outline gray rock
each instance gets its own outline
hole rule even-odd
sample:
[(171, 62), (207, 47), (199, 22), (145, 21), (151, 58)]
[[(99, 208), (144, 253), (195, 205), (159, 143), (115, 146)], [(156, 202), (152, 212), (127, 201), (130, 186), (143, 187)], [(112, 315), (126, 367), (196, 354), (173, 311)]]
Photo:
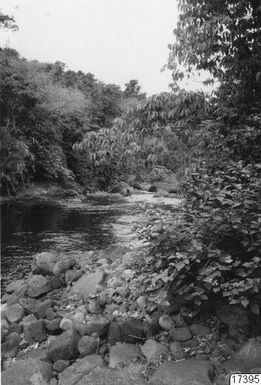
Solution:
[[(96, 368), (80, 379), (77, 383), (77, 385), (146, 385), (146, 383), (143, 379), (141, 374), (140, 374), (135, 370), (130, 370), (130, 368), (123, 368), (117, 370), (104, 367), (102, 368)], [(67, 385), (72, 385), (75, 383), (70, 383)], [(61, 383), (60, 385), (65, 385)]]
[(107, 340), (110, 345), (116, 345), (117, 342), (121, 342), (121, 329), (119, 325), (116, 323), (114, 322), (109, 325), (109, 327), (107, 336)]
[(21, 324), (13, 323), (12, 322), (9, 326), (8, 331), (8, 335), (14, 332), (18, 333), (16, 334), (21, 334), (23, 330), (23, 328)]
[(51, 377), (52, 369), (50, 364), (40, 360), (32, 359), (25, 360), (19, 360), (11, 364), (7, 369), (2, 372), (2, 383), (6, 385), (25, 385), (34, 384), (45, 385), (49, 384)]
[(247, 334), (249, 331), (249, 320), (247, 311), (241, 306), (233, 305), (219, 304), (216, 308), (216, 314), (219, 321), (224, 324), (228, 326), (229, 333), (231, 337), (235, 337), (236, 335), (241, 334), (241, 330), (242, 331)]
[(127, 183), (123, 182), (120, 182), (115, 184), (111, 187), (109, 192), (113, 194), (119, 193), (120, 194), (123, 196), (128, 196), (132, 193), (130, 191), (130, 187)]
[(27, 287), (27, 284), (25, 280), (23, 279), (19, 279), (7, 285), (6, 290), (7, 293), (11, 293), (15, 292), (16, 293), (20, 293), (25, 291)]
[(3, 340), (8, 333), (9, 329), (9, 324), (7, 320), (6, 319), (2, 319), (1, 322), (1, 341)]
[(20, 300), (19, 298), (19, 303), (27, 312), (28, 313), (33, 313), (35, 308), (36, 303), (37, 305), (37, 300), (33, 298), (21, 298)]
[(44, 341), (47, 337), (44, 325), (44, 320), (42, 319), (36, 320), (38, 319), (32, 319), (31, 315), (28, 315), (30, 316), (24, 318), (23, 323), (23, 329), (24, 335), (27, 341), (31, 344), (35, 342), (40, 342)]
[(81, 270), (66, 270), (65, 275), (65, 279), (66, 285), (68, 285), (80, 279), (80, 278), (83, 274), (83, 271)]
[(137, 361), (141, 356), (142, 358), (142, 353), (140, 348), (139, 346), (126, 343), (119, 343), (118, 345), (112, 346), (110, 350), (109, 365), (110, 368), (115, 368), (119, 366), (125, 365), (135, 360)]
[(7, 307), (6, 312), (6, 316), (7, 320), (11, 323), (15, 322), (19, 322), (23, 317), (25, 313), (25, 311), (23, 307), (19, 304), (17, 303)]
[(67, 331), (63, 333), (54, 339), (49, 345), (47, 354), (48, 358), (52, 361), (56, 361), (60, 359), (69, 360), (77, 357), (78, 353), (77, 345), (78, 345), (79, 340), (80, 336), (79, 335), (76, 331), (72, 330), (67, 330)]
[(7, 358), (15, 358), (19, 350), (19, 344), (22, 338), (21, 337), (18, 333), (14, 332), (12, 333), (11, 333), (6, 337), (5, 342), (1, 344), (1, 350), (2, 358), (8, 359)]
[(210, 334), (211, 334), (211, 330), (206, 326), (195, 323), (196, 324), (192, 324), (189, 329), (190, 329), (192, 335), (196, 337), (204, 337)]
[(31, 297), (35, 298), (47, 293), (53, 290), (62, 286), (62, 281), (57, 278), (53, 277), (45, 277), (41, 275), (34, 275), (29, 279), (28, 284), (28, 296)]
[(43, 301), (37, 302), (36, 302), (34, 307), (34, 311), (33, 311), (35, 315), (39, 318), (44, 318), (46, 315), (46, 311), (54, 305), (54, 301), (50, 299), (48, 299)]
[(60, 323), (59, 327), (63, 330), (65, 331), (66, 330), (73, 329), (74, 325), (73, 320), (69, 318), (64, 317), (60, 322)]
[(123, 341), (129, 343), (136, 343), (140, 341), (143, 338), (145, 334), (144, 330), (144, 326), (142, 322), (134, 318), (130, 318), (130, 319), (126, 321), (121, 324), (121, 336)]
[(190, 330), (188, 327), (181, 327), (179, 328), (175, 328), (171, 330), (170, 335), (172, 340), (175, 341), (183, 342), (191, 339), (192, 337)]
[(93, 333), (97, 333), (99, 337), (100, 336), (103, 336), (106, 332), (108, 329), (110, 321), (109, 320), (107, 317), (96, 315), (92, 315), (90, 319), (87, 321), (85, 330), (86, 330), (85, 334), (92, 335)]
[(78, 360), (71, 365), (62, 372), (59, 376), (59, 385), (75, 385), (89, 373), (94, 369), (98, 367), (104, 367), (105, 365), (103, 360), (101, 356), (95, 355), (89, 355), (79, 360)]
[(60, 373), (64, 371), (70, 364), (71, 363), (67, 360), (57, 360), (53, 365), (53, 370), (57, 372), (58, 373)]
[(261, 366), (261, 342), (251, 339), (239, 350), (232, 356), (231, 360), (226, 363), (226, 367), (233, 370), (237, 370), (239, 369), (245, 372), (251, 370), (249, 369), (257, 368)]
[(84, 274), (73, 286), (71, 290), (71, 295), (78, 294), (84, 301), (88, 300), (89, 296), (97, 291), (98, 286), (103, 284), (106, 278), (106, 274), (102, 271), (96, 271), (98, 272)]
[(52, 320), (45, 320), (45, 327), (47, 331), (51, 334), (53, 333), (54, 334), (59, 333), (57, 332), (61, 331), (60, 326), (61, 318), (56, 318)]
[(92, 354), (95, 354), (99, 346), (99, 340), (96, 338), (92, 336), (85, 336), (81, 337), (78, 343), (78, 350), (81, 355), (84, 356)]
[(102, 314), (103, 311), (101, 306), (100, 305), (96, 300), (92, 300), (88, 305), (88, 311), (93, 314)]
[(151, 380), (151, 385), (211, 385), (210, 377), (214, 377), (214, 370), (212, 366), (208, 361), (193, 359), (190, 359), (177, 362), (166, 362), (161, 365), (156, 371), (153, 376)]
[(43, 361), (47, 361), (47, 350), (45, 346), (38, 346), (40, 347), (36, 348), (26, 351), (20, 351), (18, 355), (17, 354), (17, 359), (30, 359), (28, 358), (34, 359), (38, 359)]
[(67, 270), (74, 267), (76, 264), (76, 259), (71, 256), (65, 256), (57, 262), (56, 263), (53, 268), (53, 272), (55, 276), (59, 276)]
[(169, 331), (170, 330), (174, 327), (174, 322), (172, 318), (168, 315), (162, 315), (159, 319), (159, 324), (163, 330)]
[(153, 362), (158, 361), (162, 358), (167, 358), (169, 354), (168, 348), (166, 346), (159, 343), (152, 339), (148, 339), (141, 348), (141, 350), (143, 354), (146, 358), (148, 362)]
[(180, 360), (185, 358), (185, 352), (183, 347), (182, 346), (180, 342), (176, 341), (177, 342), (172, 342), (170, 345), (170, 349), (174, 360)]
[(49, 252), (43, 252), (36, 255), (35, 256), (33, 260), (31, 269), (33, 273), (38, 274), (38, 273), (42, 274), (51, 274), (53, 273), (53, 269), (55, 265), (59, 258), (58, 256), (53, 254)]

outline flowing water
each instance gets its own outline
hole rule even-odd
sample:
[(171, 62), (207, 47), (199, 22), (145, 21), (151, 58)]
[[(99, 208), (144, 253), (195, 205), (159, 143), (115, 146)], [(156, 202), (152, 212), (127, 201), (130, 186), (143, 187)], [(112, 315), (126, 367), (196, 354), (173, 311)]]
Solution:
[(144, 218), (146, 207), (164, 204), (177, 205), (180, 201), (172, 198), (168, 201), (153, 198), (153, 194), (138, 194), (127, 198), (116, 196), (92, 196), (81, 199), (52, 200), (48, 199), (15, 201), (1, 204), (1, 272), (3, 285), (12, 278), (19, 278), (24, 276), (30, 269), (31, 262), (34, 254), (45, 251), (50, 251), (62, 254), (81, 254), (93, 249), (103, 249), (112, 244), (119, 244), (133, 247), (139, 244), (137, 233), (134, 228), (135, 224), (140, 223)]

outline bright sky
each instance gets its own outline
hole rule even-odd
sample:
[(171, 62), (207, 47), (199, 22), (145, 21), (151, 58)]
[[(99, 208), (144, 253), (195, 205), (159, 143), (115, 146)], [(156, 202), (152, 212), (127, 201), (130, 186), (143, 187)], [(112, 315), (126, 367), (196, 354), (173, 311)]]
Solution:
[[(13, 15), (19, 28), (18, 32), (6, 32), (0, 31), (0, 45), (15, 48), (24, 57), (45, 62), (63, 61), (70, 69), (86, 72), (92, 72), (96, 78), (107, 83), (119, 84), (124, 90), (125, 83), (132, 79), (138, 79), (142, 87), (142, 91), (149, 95), (168, 90), (168, 85), (171, 81), (171, 75), (169, 71), (161, 72), (161, 68), (166, 64), (168, 53), (167, 45), (173, 41), (172, 33), (177, 21), (178, 13), (176, 0), (1, 0), (0, 10), (5, 14)], [(199, 84), (192, 82), (188, 88), (199, 88)]]

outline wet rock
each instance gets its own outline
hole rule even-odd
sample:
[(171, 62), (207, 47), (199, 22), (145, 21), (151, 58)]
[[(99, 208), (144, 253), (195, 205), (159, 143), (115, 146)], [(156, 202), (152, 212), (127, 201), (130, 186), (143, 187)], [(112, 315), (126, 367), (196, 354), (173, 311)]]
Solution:
[[(45, 329), (44, 325), (44, 321), (43, 319), (35, 320), (30, 320), (26, 321), (24, 318), (23, 323), (23, 330), (25, 337), (28, 341), (31, 344), (35, 342), (41, 342), (45, 340), (47, 338)], [(32, 315), (28, 316), (29, 317)]]
[(80, 279), (80, 278), (83, 274), (83, 271), (81, 270), (66, 270), (65, 275), (65, 279), (66, 285), (72, 284), (74, 282)]
[(2, 383), (6, 385), (15, 385), (19, 384), (20, 385), (37, 384), (46, 385), (50, 382), (52, 371), (51, 364), (47, 363), (40, 360), (32, 359), (25, 360), (19, 360), (11, 364), (7, 369), (2, 372)]
[(29, 279), (28, 284), (28, 296), (31, 297), (35, 298), (47, 293), (53, 290), (62, 286), (62, 281), (57, 278), (53, 277), (45, 277), (41, 275), (34, 275)]
[(163, 357), (167, 358), (169, 354), (169, 352), (166, 346), (159, 343), (152, 339), (148, 339), (141, 348), (141, 350), (143, 354), (146, 358), (148, 362), (150, 362), (159, 361), (161, 357)]
[(2, 358), (8, 359), (6, 358), (15, 358), (19, 350), (19, 344), (22, 338), (21, 337), (18, 333), (14, 332), (13, 332), (6, 337), (5, 342), (1, 344), (1, 350)]
[(191, 339), (192, 337), (190, 330), (188, 327), (181, 327), (179, 328), (175, 328), (171, 330), (170, 335), (172, 340), (175, 341), (183, 342)]
[(242, 307), (241, 306), (233, 305), (219, 304), (216, 308), (216, 314), (219, 321), (224, 324), (228, 326), (229, 333), (232, 338), (242, 333), (240, 332), (242, 331), (247, 334), (248, 334), (249, 330), (249, 320), (247, 311)]
[(67, 360), (57, 360), (53, 365), (53, 370), (57, 372), (58, 373), (60, 373), (64, 371), (70, 364), (71, 363)]
[(117, 342), (121, 342), (121, 329), (119, 325), (116, 323), (114, 322), (109, 325), (109, 327), (107, 336), (107, 340), (110, 345), (116, 345)]
[(59, 276), (67, 270), (73, 268), (76, 264), (76, 259), (71, 256), (66, 256), (61, 259), (54, 265), (53, 270), (54, 275), (58, 277)]
[[(77, 385), (145, 385), (146, 383), (139, 372), (138, 374), (137, 371), (133, 366), (121, 369), (112, 369), (104, 367), (102, 368), (96, 368), (88, 373), (88, 374), (82, 377), (82, 379), (77, 382)], [(73, 385), (73, 383), (69, 383), (68, 385)], [(62, 385), (64, 384), (59, 384)]]
[(144, 326), (142, 322), (134, 318), (131, 318), (123, 323), (122, 322), (121, 328), (121, 332), (122, 340), (128, 343), (136, 343), (140, 341), (144, 336)]
[(81, 355), (84, 356), (91, 354), (95, 354), (99, 346), (99, 341), (97, 338), (90, 336), (85, 336), (81, 337), (78, 343), (78, 350)]
[(213, 377), (214, 373), (213, 367), (208, 361), (193, 359), (190, 359), (177, 362), (166, 362), (161, 365), (156, 371), (153, 376), (151, 380), (151, 385), (177, 385), (175, 384), (184, 385), (211, 385), (210, 377)]
[(172, 329), (173, 326), (174, 328), (174, 322), (172, 318), (168, 315), (162, 315), (159, 319), (159, 324), (163, 330), (164, 330), (168, 331)]
[(143, 356), (139, 346), (126, 343), (119, 343), (118, 345), (112, 346), (110, 350), (109, 365), (110, 368), (115, 368), (124, 364), (126, 365), (127, 364), (133, 361), (136, 361)]
[(36, 302), (35, 306), (34, 307), (34, 311), (33, 311), (35, 315), (39, 318), (44, 318), (46, 315), (46, 311), (53, 306), (54, 302), (53, 300), (49, 299), (39, 302)]
[(37, 254), (34, 258), (32, 263), (31, 270), (34, 274), (51, 274), (53, 273), (53, 269), (58, 260), (59, 257), (49, 252), (44, 252)]
[(95, 355), (89, 355), (79, 360), (78, 360), (71, 365), (62, 372), (59, 377), (59, 385), (78, 385), (80, 380), (85, 381), (84, 377), (94, 369), (98, 367), (104, 367), (105, 365), (103, 360), (101, 356)]
[(231, 360), (226, 363), (226, 367), (233, 370), (237, 370), (239, 369), (246, 372), (251, 369), (260, 367), (261, 365), (261, 342), (251, 339), (239, 350), (232, 356)]
[(192, 324), (189, 329), (190, 329), (192, 336), (199, 337), (205, 337), (210, 334), (211, 334), (211, 329), (206, 326), (195, 323), (196, 324)]
[(180, 342), (176, 341), (177, 342), (172, 342), (170, 345), (170, 349), (174, 360), (180, 360), (185, 358), (185, 352), (183, 347), (182, 346)]
[(76, 331), (72, 330), (67, 330), (67, 331), (56, 337), (49, 345), (47, 354), (48, 358), (52, 361), (56, 361), (60, 359), (69, 360), (77, 357), (78, 353), (78, 351), (77, 347), (80, 337), (78, 333)]
[(19, 322), (23, 317), (25, 313), (25, 311), (23, 307), (19, 304), (17, 303), (7, 307), (6, 312), (6, 316), (7, 320), (11, 323), (15, 322)]
[(98, 272), (84, 274), (73, 286), (71, 290), (71, 294), (78, 294), (84, 301), (88, 300), (89, 296), (97, 291), (99, 285), (102, 285), (105, 280), (106, 276), (105, 272), (101, 271), (96, 271)]

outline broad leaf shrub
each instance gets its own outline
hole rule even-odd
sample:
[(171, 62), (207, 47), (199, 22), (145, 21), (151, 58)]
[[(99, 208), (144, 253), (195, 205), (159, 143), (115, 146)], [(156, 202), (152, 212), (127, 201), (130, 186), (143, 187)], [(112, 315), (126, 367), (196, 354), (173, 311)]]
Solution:
[[(149, 242), (150, 246), (149, 261), (152, 257), (156, 271), (165, 273), (168, 278), (168, 283), (172, 281), (171, 287), (174, 294), (182, 296), (185, 302), (194, 306), (200, 306), (209, 299), (213, 303), (221, 298), (225, 299), (231, 304), (241, 304), (259, 316), (261, 264), (260, 256), (261, 252), (261, 156), (260, 151), (261, 145), (261, 126), (260, 114), (255, 114), (242, 123), (238, 122), (235, 126), (229, 129), (221, 124), (206, 122), (212, 130), (212, 140), (207, 146), (204, 157), (192, 163), (188, 177), (183, 182), (182, 189), (184, 196), (184, 203), (179, 214), (161, 209), (153, 212), (148, 212), (149, 219), (147, 225), (141, 232), (141, 236)], [(213, 134), (213, 124), (216, 128)]]

